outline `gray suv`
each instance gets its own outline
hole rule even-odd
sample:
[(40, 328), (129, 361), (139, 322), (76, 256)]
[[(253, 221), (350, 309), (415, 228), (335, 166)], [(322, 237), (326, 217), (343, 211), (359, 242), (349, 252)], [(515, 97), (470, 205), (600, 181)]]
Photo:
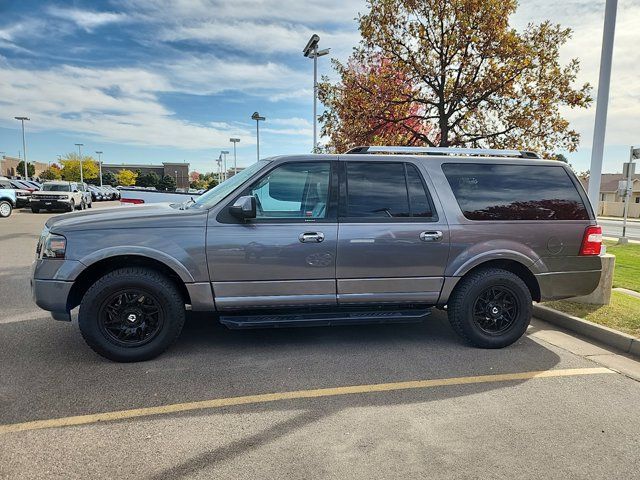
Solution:
[(35, 302), (58, 320), (70, 320), (70, 310), (79, 305), (79, 328), (88, 345), (100, 354), (115, 361), (138, 361), (156, 357), (175, 341), (183, 327), (186, 308), (213, 313), (226, 327), (239, 328), (421, 321), (433, 307), (446, 308), (453, 330), (475, 347), (498, 348), (512, 344), (527, 330), (533, 302), (588, 294), (596, 288), (601, 274), (601, 232), (587, 197), (572, 171), (560, 162), (542, 160), (528, 151), (391, 147), (359, 147), (341, 155), (278, 156), (258, 162), (194, 200), (179, 204), (157, 204), (70, 214), (49, 219), (41, 235), (33, 268), (32, 289)]

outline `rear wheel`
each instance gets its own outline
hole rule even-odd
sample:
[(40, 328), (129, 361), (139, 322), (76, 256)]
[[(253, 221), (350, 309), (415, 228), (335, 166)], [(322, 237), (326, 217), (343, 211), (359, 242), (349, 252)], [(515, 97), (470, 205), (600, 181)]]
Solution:
[(164, 352), (178, 337), (183, 327), (185, 316), (184, 301), (176, 287), (168, 278), (152, 270), (139, 267), (119, 269), (105, 275), (89, 288), (82, 300), (79, 313), (79, 327), (86, 342), (97, 353), (111, 360), (122, 362), (131, 362), (148, 360)]
[(13, 208), (12, 204), (8, 201), (0, 201), (0, 217), (5, 218), (10, 216), (12, 212)]
[(502, 269), (490, 268), (474, 272), (463, 278), (456, 287), (448, 303), (448, 316), (453, 329), (462, 337), (474, 346), (485, 348), (501, 348), (512, 344), (524, 334), (530, 322), (532, 310), (532, 300), (530, 291), (522, 279), (513, 273)]

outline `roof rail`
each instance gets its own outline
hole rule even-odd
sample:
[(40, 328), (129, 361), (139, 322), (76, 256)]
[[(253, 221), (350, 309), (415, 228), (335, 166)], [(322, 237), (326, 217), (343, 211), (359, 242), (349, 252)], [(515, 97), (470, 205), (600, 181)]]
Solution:
[(522, 158), (541, 158), (538, 154), (530, 151), (491, 149), (469, 148), (445, 147), (423, 147), (401, 146), (358, 146), (348, 150), (345, 154), (403, 154), (426, 155), (446, 155), (469, 156), (476, 156), (493, 157), (498, 156)]

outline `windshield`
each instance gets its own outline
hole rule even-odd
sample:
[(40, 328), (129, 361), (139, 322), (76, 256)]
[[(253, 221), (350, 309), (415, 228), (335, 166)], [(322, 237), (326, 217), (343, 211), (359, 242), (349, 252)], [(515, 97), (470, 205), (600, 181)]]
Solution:
[(200, 196), (196, 199), (194, 204), (189, 207), (191, 208), (209, 208), (213, 206), (228, 195), (240, 185), (269, 163), (269, 161), (262, 160), (254, 164), (253, 164)]
[(44, 184), (42, 188), (43, 191), (54, 191), (69, 192), (70, 190), (70, 185), (66, 184)]

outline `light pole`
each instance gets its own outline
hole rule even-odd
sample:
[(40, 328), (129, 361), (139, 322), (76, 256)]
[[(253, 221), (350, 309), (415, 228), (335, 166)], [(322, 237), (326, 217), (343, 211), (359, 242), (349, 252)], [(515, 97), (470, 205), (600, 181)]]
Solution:
[(227, 166), (227, 156), (229, 153), (229, 151), (221, 151), (221, 155), (223, 155), (224, 167), (224, 178), (225, 182), (227, 178), (227, 171), (228, 173)]
[(216, 161), (218, 168), (218, 183), (219, 185), (222, 181), (222, 155), (221, 153)]
[(625, 183), (625, 192), (624, 209), (623, 220), (622, 237), (619, 238), (619, 244), (624, 244), (628, 243), (628, 239), (626, 237), (626, 229), (630, 198), (632, 194), (632, 181), (635, 171), (635, 166), (634, 159), (640, 159), (640, 148), (635, 148), (631, 145), (629, 162), (624, 164), (623, 169), (626, 178)]
[(102, 171), (101, 156), (103, 153), (103, 151), (98, 151), (94, 152), (98, 155), (99, 163), (99, 169), (100, 187), (104, 186), (103, 185), (102, 176)]
[(30, 118), (23, 116), (17, 116), (13, 118), (21, 122), (22, 130), (23, 153), (24, 161), (24, 165), (25, 179), (28, 179), (28, 171), (27, 164), (28, 166), (27, 157), (26, 146), (25, 131), (24, 122), (26, 121), (30, 121)]
[(599, 208), (599, 203), (604, 143), (607, 115), (612, 58), (617, 8), (617, 0), (606, 0), (602, 48), (601, 53), (597, 98), (596, 103), (596, 112), (592, 148), (588, 194), (589, 199), (597, 215)]
[(318, 148), (317, 145), (317, 92), (318, 88), (317, 81), (317, 58), (329, 54), (330, 50), (329, 48), (318, 50), (319, 36), (314, 33), (303, 50), (303, 53), (306, 58), (312, 58), (314, 62), (313, 72), (313, 92), (314, 96), (313, 101), (313, 147), (312, 152), (316, 153)]
[(78, 151), (80, 168), (80, 183), (83, 183), (83, 165), (82, 160), (81, 147), (85, 145), (81, 143), (79, 143), (74, 144), (78, 147)]
[(256, 125), (257, 145), (257, 161), (261, 160), (260, 159), (259, 148), (259, 121), (265, 121), (266, 117), (262, 116), (261, 117), (257, 111), (256, 110), (250, 118), (256, 121)]
[(237, 173), (237, 163), (236, 148), (236, 144), (241, 141), (240, 140), (239, 138), (230, 138), (230, 142), (234, 143), (233, 144), (234, 162), (234, 175), (238, 174)]

